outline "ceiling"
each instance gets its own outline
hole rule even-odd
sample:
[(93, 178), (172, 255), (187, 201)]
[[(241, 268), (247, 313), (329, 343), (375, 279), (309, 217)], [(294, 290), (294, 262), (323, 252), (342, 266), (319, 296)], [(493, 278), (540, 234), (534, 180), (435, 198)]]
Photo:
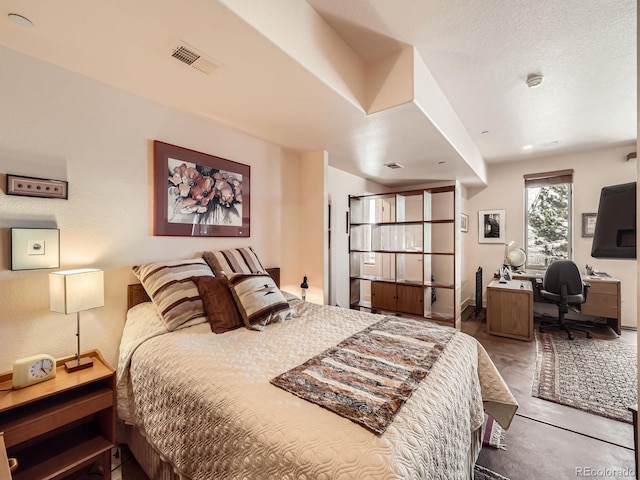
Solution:
[[(4, 0), (0, 9), (0, 44), (154, 101), (232, 127), (287, 148), (302, 151), (327, 150), (330, 165), (392, 187), (454, 178), (471, 187), (486, 184), (486, 164), (635, 143), (637, 125), (636, 0), (529, 0), (524, 2), (509, 0), (346, 0), (135, 0), (57, 0)], [(180, 40), (209, 59), (216, 70), (208, 75), (171, 57), (171, 52)], [(11, 12), (30, 18), (33, 27), (19, 26), (8, 19)], [(545, 76), (538, 88), (527, 88), (528, 74)], [(383, 164), (397, 162), (406, 168), (390, 170)]]

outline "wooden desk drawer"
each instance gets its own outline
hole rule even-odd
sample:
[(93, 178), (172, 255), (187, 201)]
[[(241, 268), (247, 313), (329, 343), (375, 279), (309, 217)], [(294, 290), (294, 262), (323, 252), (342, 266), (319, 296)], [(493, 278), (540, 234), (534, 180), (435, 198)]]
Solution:
[(588, 292), (588, 298), (591, 297), (591, 294), (616, 295), (618, 294), (618, 283), (614, 283), (594, 281), (589, 281), (585, 281), (591, 285)]
[(586, 303), (581, 306), (581, 313), (588, 315), (605, 317), (610, 318), (618, 318), (618, 305), (617, 301), (618, 297), (607, 294), (603, 294), (595, 293), (590, 291), (588, 294)]

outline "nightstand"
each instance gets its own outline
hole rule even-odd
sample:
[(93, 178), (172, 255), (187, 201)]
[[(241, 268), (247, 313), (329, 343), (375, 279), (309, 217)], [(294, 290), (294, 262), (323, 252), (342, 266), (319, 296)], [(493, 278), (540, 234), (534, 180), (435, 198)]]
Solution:
[[(116, 395), (114, 370), (106, 364), (99, 351), (93, 350), (80, 356), (93, 358), (94, 367), (69, 373), (64, 369), (64, 364), (75, 356), (57, 360), (56, 364), (57, 370), (55, 378), (24, 388), (0, 393), (0, 431), (4, 431), (4, 439), (9, 456), (18, 459), (18, 468), (13, 475), (13, 480), (60, 479), (95, 462), (102, 465), (104, 479), (110, 479), (110, 452), (115, 443)], [(11, 388), (11, 373), (0, 374), (0, 389)]]

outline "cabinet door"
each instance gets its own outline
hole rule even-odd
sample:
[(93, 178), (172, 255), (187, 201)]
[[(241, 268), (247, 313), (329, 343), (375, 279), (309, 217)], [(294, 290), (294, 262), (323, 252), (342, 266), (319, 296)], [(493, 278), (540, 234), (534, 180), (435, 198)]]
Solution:
[(516, 290), (487, 288), (487, 327), (490, 334), (500, 335), (514, 338), (527, 340), (531, 341), (533, 336), (533, 308), (532, 304), (533, 296), (531, 291), (522, 291)]
[(423, 316), (424, 312), (423, 300), (424, 296), (424, 288), (421, 286), (401, 285), (397, 285), (396, 296), (397, 296), (396, 309), (400, 312)]
[(380, 282), (371, 282), (371, 304), (374, 309), (388, 310), (395, 311), (396, 309), (396, 285), (392, 283)]

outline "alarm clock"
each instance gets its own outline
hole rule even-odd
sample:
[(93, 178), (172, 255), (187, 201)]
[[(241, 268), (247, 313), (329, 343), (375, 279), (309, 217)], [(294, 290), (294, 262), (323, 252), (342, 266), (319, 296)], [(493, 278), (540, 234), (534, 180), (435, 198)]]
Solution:
[(14, 389), (21, 388), (37, 383), (54, 378), (56, 375), (56, 360), (48, 354), (38, 354), (21, 359), (14, 362), (13, 367), (12, 386)]

